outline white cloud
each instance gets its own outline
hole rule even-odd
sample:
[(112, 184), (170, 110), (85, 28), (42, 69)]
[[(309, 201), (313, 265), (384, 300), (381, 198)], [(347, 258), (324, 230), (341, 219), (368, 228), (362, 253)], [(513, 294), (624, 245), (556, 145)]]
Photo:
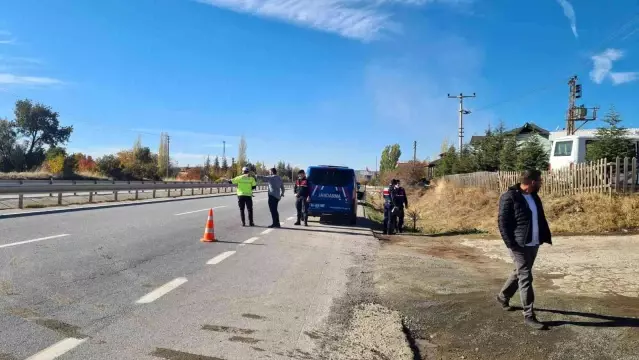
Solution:
[(15, 44), (16, 40), (12, 36), (12, 32), (0, 30), (0, 44)]
[(348, 38), (364, 41), (370, 41), (375, 39), (385, 32), (395, 32), (401, 27), (392, 21), (392, 11), (386, 5), (409, 5), (418, 6), (436, 2), (454, 4), (468, 3), (473, 0), (194, 0), (198, 2), (243, 13), (247, 13), (268, 18), (273, 18), (298, 25), (336, 34)]
[(631, 82), (639, 79), (639, 73), (635, 72), (612, 72), (613, 62), (619, 60), (624, 56), (624, 52), (618, 49), (610, 48), (599, 54), (592, 56), (593, 64), (593, 68), (590, 73), (590, 77), (592, 81), (598, 84), (603, 83), (606, 79), (610, 79), (614, 85), (616, 85)]
[(639, 73), (637, 72), (617, 72), (619, 73), (612, 72), (610, 74), (612, 82), (616, 85), (625, 83), (635, 81), (639, 78)]
[(0, 73), (0, 84), (11, 85), (37, 85), (42, 86), (55, 85), (59, 85), (64, 83), (62, 81), (54, 78), (46, 77), (26, 76), (22, 76), (9, 73)]
[(558, 3), (562, 6), (564, 13), (566, 17), (570, 22), (571, 29), (573, 33), (577, 39), (578, 35), (576, 24), (576, 15), (573, 7), (571, 3), (566, 0), (557, 0)]

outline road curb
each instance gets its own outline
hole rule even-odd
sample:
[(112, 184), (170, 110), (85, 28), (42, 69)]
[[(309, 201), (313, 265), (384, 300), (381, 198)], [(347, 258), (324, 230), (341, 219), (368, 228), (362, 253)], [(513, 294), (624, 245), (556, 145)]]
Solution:
[[(218, 194), (189, 196), (167, 199), (155, 199), (131, 201), (126, 200), (116, 203), (108, 203), (89, 205), (72, 205), (62, 208), (58, 207), (47, 209), (19, 212), (4, 214), (0, 213), (0, 219), (24, 217), (62, 213), (84, 211), (122, 207), (137, 206), (162, 203), (193, 200), (222, 197), (236, 196), (236, 193), (230, 193), (226, 194)], [(256, 194), (268, 192), (264, 190), (262, 191), (255, 191)]]

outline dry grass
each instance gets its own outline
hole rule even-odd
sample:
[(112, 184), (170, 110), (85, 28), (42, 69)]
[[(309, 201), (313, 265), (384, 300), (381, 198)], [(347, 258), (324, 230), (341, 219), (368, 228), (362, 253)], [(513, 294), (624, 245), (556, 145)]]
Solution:
[(36, 171), (32, 172), (0, 172), (0, 180), (46, 180), (50, 179), (52, 175), (50, 173), (42, 171)]
[[(61, 178), (50, 173), (45, 171), (34, 171), (30, 172), (0, 172), (0, 180), (48, 180), (52, 178), (57, 179), (61, 179)], [(109, 179), (102, 174), (95, 172), (86, 172), (85, 171), (74, 174), (73, 179), (102, 180)]]
[[(476, 188), (461, 188), (448, 185), (439, 185), (431, 189), (409, 192), (409, 205), (419, 213), (418, 228), (425, 233), (474, 232), (478, 231), (498, 235), (497, 220), (499, 193)], [(613, 196), (598, 194), (579, 194), (570, 196), (547, 196), (542, 198), (546, 214), (552, 231), (556, 234), (595, 234), (639, 230), (639, 196)], [(381, 205), (380, 195), (373, 195), (368, 197), (373, 206), (379, 209)]]

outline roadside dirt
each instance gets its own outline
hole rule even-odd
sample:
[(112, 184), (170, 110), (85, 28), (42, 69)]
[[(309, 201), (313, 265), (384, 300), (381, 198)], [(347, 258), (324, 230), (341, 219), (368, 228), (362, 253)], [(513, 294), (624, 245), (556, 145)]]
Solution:
[[(380, 304), (400, 312), (408, 318), (406, 324), (422, 359), (608, 359), (639, 360), (639, 272), (639, 237), (589, 237), (557, 238), (553, 247), (542, 247), (535, 269), (536, 308), (538, 317), (549, 325), (549, 331), (534, 331), (524, 326), (521, 311), (505, 312), (496, 303), (494, 298), (512, 268), (502, 242), (483, 236), (431, 237), (414, 237), (403, 236), (383, 239), (375, 261), (373, 279), (377, 299)], [(510, 304), (518, 306), (519, 300), (517, 295)]]

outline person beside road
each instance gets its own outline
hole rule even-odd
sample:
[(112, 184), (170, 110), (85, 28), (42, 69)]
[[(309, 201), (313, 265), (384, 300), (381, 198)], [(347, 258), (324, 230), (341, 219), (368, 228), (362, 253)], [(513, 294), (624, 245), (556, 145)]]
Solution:
[(383, 234), (388, 234), (389, 235), (393, 233), (393, 224), (392, 220), (391, 213), (393, 206), (393, 202), (392, 200), (395, 189), (396, 181), (395, 179), (392, 179), (390, 184), (389, 184), (388, 188), (383, 190), (384, 207), (383, 230)]
[(308, 180), (304, 170), (299, 170), (298, 174), (298, 178), (295, 183), (294, 190), (296, 197), (297, 220), (293, 225), (301, 225), (301, 221), (303, 220), (305, 226), (308, 226), (308, 205), (310, 201), (310, 190)]
[(533, 287), (533, 277), (532, 270), (540, 245), (544, 243), (552, 244), (551, 233), (538, 192), (542, 184), (541, 172), (537, 170), (526, 170), (521, 177), (521, 182), (509, 188), (500, 198), (499, 204), (498, 223), (501, 236), (515, 265), (514, 269), (496, 298), (504, 310), (511, 310), (509, 301), (519, 289), (524, 316), (524, 324), (541, 331), (547, 327), (537, 319), (533, 308), (535, 297)]
[(401, 187), (401, 183), (399, 179), (396, 182), (394, 195), (393, 200), (393, 210), (396, 212), (394, 216), (395, 224), (396, 231), (403, 234), (404, 215), (405, 217), (404, 207), (408, 208), (408, 204), (407, 197), (405, 189)]
[(269, 228), (281, 228), (278, 209), (278, 204), (281, 199), (284, 195), (285, 191), (284, 184), (281, 178), (277, 173), (277, 169), (271, 167), (270, 171), (271, 175), (267, 176), (257, 176), (258, 179), (268, 182), (268, 203), (272, 218), (272, 225), (269, 226)]
[(241, 170), (243, 174), (229, 181), (231, 183), (237, 185), (237, 189), (238, 203), (240, 211), (242, 226), (246, 226), (245, 215), (245, 208), (248, 210), (249, 226), (255, 226), (253, 219), (253, 190), (257, 185), (255, 178), (249, 175), (249, 168), (245, 167)]

